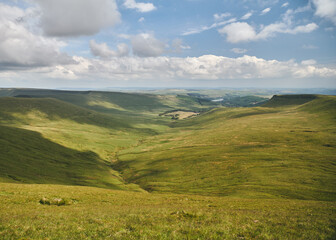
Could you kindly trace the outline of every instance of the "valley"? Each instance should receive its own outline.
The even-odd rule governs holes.
[[[0,207],[7,210],[0,212],[0,237],[4,239],[31,238],[65,239],[75,235],[77,240],[85,237],[91,239],[183,239],[331,239],[335,236],[336,198],[336,123],[336,97],[329,95],[275,95],[270,99],[254,97],[238,96],[224,102],[226,95],[208,93],[141,93],[81,91],[64,91],[33,89],[0,89]],[[44,206],[38,202],[44,197],[65,199],[65,206]],[[56,223],[65,231],[58,232],[53,228]],[[223,103],[210,100],[223,98]],[[254,107],[257,100],[263,101]],[[44,221],[52,224],[41,225]]]

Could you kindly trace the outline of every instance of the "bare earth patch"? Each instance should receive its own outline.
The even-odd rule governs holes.
[[[171,119],[184,119],[192,117],[199,115],[199,113],[190,111],[172,111],[174,112],[170,112],[163,115],[164,116],[168,116],[173,118]]]

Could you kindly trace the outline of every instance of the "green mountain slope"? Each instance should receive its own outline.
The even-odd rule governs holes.
[[[300,105],[311,101],[317,98],[318,96],[319,95],[307,94],[298,95],[292,94],[294,95],[274,95],[268,102],[263,105],[265,107],[281,107],[293,105]]]
[[[54,90],[32,89],[0,89],[0,96],[17,97],[46,98],[54,98],[100,112],[108,113],[129,114],[140,115],[153,113],[156,114],[176,108],[186,108],[190,110],[198,110],[215,106],[217,105],[212,102],[192,96],[182,95],[162,95],[138,93],[105,92],[93,91],[66,91]]]
[[[78,185],[99,186],[124,189],[135,188],[135,186],[126,186],[116,170],[111,169],[111,162],[117,149],[127,147],[136,144],[138,140],[153,133],[151,129],[133,128],[126,121],[122,122],[109,115],[99,113],[51,98],[20,98],[2,97],[0,101],[0,123],[2,140],[0,162],[1,167],[0,178],[4,181],[13,181],[35,183],[60,183]]]
[[[70,149],[54,143],[44,138],[38,133],[22,129],[10,127],[0,126],[0,181],[5,182],[34,183],[40,183],[95,186],[118,189],[126,189],[120,178],[107,163],[100,159],[98,155],[92,152],[81,152]]]
[[[141,145],[136,148],[120,151],[118,155],[119,161],[116,166],[128,181],[136,183],[150,191],[170,192],[247,197],[286,198],[332,200],[336,200],[336,191],[334,187],[336,182],[336,140],[335,107],[336,97],[330,96],[317,96],[288,96],[276,97],[263,107],[243,109],[230,109],[224,108],[214,110],[197,118],[188,120],[175,124],[173,129],[165,134],[149,138]]]

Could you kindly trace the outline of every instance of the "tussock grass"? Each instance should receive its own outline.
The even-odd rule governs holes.
[[[157,194],[139,193],[84,187],[49,185],[32,185],[8,184],[0,183],[0,239],[147,239],[306,239],[333,239],[335,235],[335,221],[336,207],[335,203],[329,202],[290,200],[240,199],[221,197],[194,196],[170,194]],[[72,203],[64,206],[48,205],[43,205],[38,202],[42,195],[51,199],[57,197],[68,199]]]

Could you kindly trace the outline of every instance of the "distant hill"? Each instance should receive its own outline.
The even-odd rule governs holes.
[[[133,113],[139,115],[145,113],[158,113],[179,108],[187,108],[190,110],[197,110],[204,109],[215,106],[213,102],[198,98],[194,96],[180,95],[162,95],[139,93],[106,92],[98,91],[66,91],[54,90],[32,89],[0,89],[0,96],[32,98],[53,98],[100,112],[107,113],[129,114]]]
[[[263,105],[265,107],[277,107],[293,105],[300,105],[311,101],[317,98],[318,96],[319,95],[308,94],[296,95],[292,94],[294,95],[274,95],[268,102]]]

